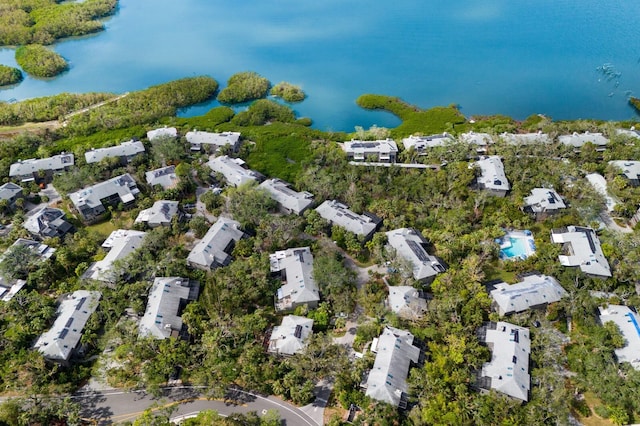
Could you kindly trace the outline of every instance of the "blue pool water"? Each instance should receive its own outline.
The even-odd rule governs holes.
[[[501,255],[509,259],[518,257],[522,258],[523,257],[527,257],[528,253],[526,246],[526,238],[520,238],[508,237],[511,243],[511,247],[501,249]]]
[[[354,102],[362,93],[379,93],[397,96],[422,107],[457,103],[466,116],[503,113],[520,119],[539,112],[557,119],[597,118],[622,120],[638,117],[627,104],[628,94],[640,95],[640,33],[637,29],[640,2],[625,0],[540,0],[534,1],[480,0],[406,0],[399,2],[373,2],[362,0],[330,0],[311,2],[280,0],[276,2],[246,0],[241,3],[216,0],[121,0],[118,14],[106,21],[107,31],[92,36],[60,42],[53,48],[70,61],[70,71],[52,81],[27,78],[20,85],[0,91],[0,100],[20,99],[66,92],[108,91],[120,93],[187,76],[207,74],[224,83],[231,74],[247,70],[257,71],[275,83],[285,80],[302,86],[309,98],[293,107],[299,115],[311,117],[318,129],[352,131],[355,126],[396,126],[399,120],[388,113],[362,111]],[[15,65],[13,49],[1,49],[1,64]],[[200,114],[216,102],[186,110],[185,115]]]

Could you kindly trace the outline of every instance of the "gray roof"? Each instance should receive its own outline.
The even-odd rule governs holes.
[[[147,132],[147,138],[151,141],[161,138],[165,137],[176,138],[178,135],[177,129],[174,127],[164,127],[162,128],[155,129]]]
[[[80,341],[84,327],[91,314],[96,310],[101,296],[101,292],[93,291],[80,290],[68,295],[63,299],[58,308],[58,315],[51,329],[41,335],[34,346],[34,348],[38,349],[47,359],[59,361],[68,361],[73,351]]]
[[[350,210],[346,205],[334,200],[327,200],[315,209],[321,217],[335,225],[341,226],[350,232],[367,237],[373,233],[377,227],[378,223],[371,217],[365,214],[359,215]]]
[[[480,168],[481,174],[478,178],[478,182],[483,188],[498,191],[507,191],[510,189],[510,185],[505,174],[503,164],[499,156],[490,156],[486,157],[480,157],[482,158],[475,163]]]
[[[368,155],[378,155],[382,159],[386,157],[388,158],[390,154],[397,153],[398,149],[396,142],[390,138],[385,140],[367,141],[357,140],[353,140],[343,143],[343,150],[349,154],[353,154],[356,159],[364,158]]]
[[[145,175],[147,183],[152,186],[159,185],[164,189],[169,189],[175,187],[179,181],[179,180],[175,173],[175,166],[173,165],[172,165],[146,172]]]
[[[20,279],[7,282],[4,277],[0,276],[0,300],[4,302],[8,302],[26,285],[26,281]]]
[[[22,192],[22,188],[18,185],[14,183],[9,182],[0,186],[0,200],[9,200]]]
[[[494,285],[494,289],[490,293],[500,315],[504,315],[516,312],[521,312],[529,309],[532,307],[538,306],[559,301],[563,297],[567,295],[567,293],[555,278],[544,275],[535,274],[527,276],[520,282],[510,285],[504,282]]]
[[[30,248],[33,254],[44,260],[52,257],[56,250],[56,249],[48,246],[37,241],[22,238],[18,238],[7,250],[8,251],[17,246],[26,246]],[[4,252],[0,257],[0,263],[4,257]]]
[[[610,321],[614,322],[619,327],[620,331],[626,342],[625,346],[614,351],[619,362],[629,362],[635,370],[640,370],[640,319],[637,313],[626,306],[618,305],[610,305],[607,307],[600,307],[599,310],[601,324]]]
[[[111,270],[114,262],[124,258],[142,245],[146,233],[141,231],[120,229],[112,232],[108,238],[103,242],[102,247],[109,250],[106,256],[101,260],[94,263],[85,273],[84,277],[105,282],[112,282],[117,278],[112,275]]]
[[[515,134],[503,132],[500,136],[506,143],[514,145],[519,145],[537,143],[541,143],[548,144],[552,142],[552,140],[548,134],[540,132],[535,133]]]
[[[190,131],[185,134],[186,139],[190,144],[198,147],[204,144],[213,145],[220,147],[229,145],[235,148],[238,144],[241,136],[241,132],[230,132],[214,133],[202,131]]]
[[[608,144],[609,140],[601,133],[591,133],[587,131],[587,132],[580,134],[575,132],[570,135],[562,135],[558,137],[559,142],[566,145],[570,145],[574,147],[580,147],[589,142],[595,145],[599,146],[603,146]]]
[[[284,271],[286,275],[286,281],[283,286],[278,289],[277,296],[276,309],[283,310],[290,309],[293,305],[316,302],[320,300],[318,287],[313,277],[313,257],[309,247],[294,248],[276,252],[270,255],[270,268],[271,272],[279,272]]]
[[[422,317],[427,308],[427,302],[425,298],[420,297],[420,293],[416,288],[409,286],[389,286],[388,304],[389,308],[400,317],[408,319],[414,319]]]
[[[579,266],[582,271],[588,274],[607,277],[611,277],[611,272],[609,264],[602,251],[599,240],[594,230],[590,228],[574,226],[570,226],[560,230],[553,230],[551,236],[552,243],[562,243],[566,245],[567,254],[560,254],[559,259],[560,263],[565,266]]]
[[[47,171],[54,171],[61,170],[74,165],[74,155],[65,153],[46,158],[40,159],[31,159],[20,161],[11,165],[9,176],[11,177],[26,176],[36,173],[40,170]]]
[[[418,151],[422,151],[428,148],[434,148],[432,147],[443,146],[452,143],[454,140],[451,135],[445,132],[445,133],[433,135],[425,136],[418,136],[412,135],[402,140],[405,151],[412,148]]]
[[[629,129],[616,129],[616,133],[622,135],[628,136],[633,138],[640,139],[640,131],[636,130],[635,126],[633,126]]]
[[[640,179],[640,161],[622,160],[617,161],[609,161],[609,165],[610,164],[620,169],[622,174],[629,180],[636,180]]]
[[[485,342],[492,345],[492,357],[490,362],[483,364],[481,376],[490,379],[490,388],[518,399],[528,402],[528,393],[530,389],[529,361],[530,351],[530,337],[528,329],[505,322],[499,322],[495,325],[495,329],[487,328]]]
[[[306,209],[313,203],[313,195],[305,191],[301,192],[297,192],[290,188],[290,184],[279,179],[270,179],[261,183],[259,186],[267,191],[271,197],[273,199],[284,208],[297,214],[301,214]]]
[[[485,133],[478,133],[471,131],[472,132],[464,133],[458,135],[459,140],[466,143],[476,145],[481,147],[485,147],[490,144],[494,143],[492,135]]]
[[[179,201],[161,200],[155,202],[151,208],[140,211],[134,223],[147,223],[150,227],[163,225],[167,226],[171,223],[172,219],[178,213]]]
[[[423,280],[435,277],[439,273],[445,271],[445,267],[437,257],[428,254],[423,246],[426,242],[422,235],[414,229],[408,228],[401,228],[386,232],[388,243],[396,252],[396,254],[409,262],[413,268],[412,272],[413,276],[416,280]]]
[[[211,156],[209,161],[207,164],[213,172],[221,173],[224,177],[229,185],[238,186],[250,182],[257,182],[261,180],[262,176],[255,171],[242,167],[246,163],[242,160],[237,158],[231,158],[225,155],[223,156]]]
[[[44,207],[33,214],[23,223],[23,227],[28,230],[31,234],[38,235],[42,237],[61,237],[63,236],[72,229],[72,225],[65,220],[65,214],[62,210],[48,207]]]
[[[143,144],[143,142],[131,140],[115,146],[96,149],[92,149],[89,151],[85,152],[85,159],[88,164],[98,162],[105,158],[122,157],[131,157],[146,151]]]
[[[180,308],[183,301],[193,300],[192,294],[192,290],[189,279],[178,277],[164,277],[162,278],[155,278],[152,288],[150,290],[146,309],[144,315],[140,321],[139,328],[139,337],[152,337],[158,339],[164,339],[170,337],[173,331],[181,332],[182,324],[182,319],[178,314]]]
[[[400,404],[402,393],[407,393],[408,387],[406,380],[411,362],[418,363],[421,350],[413,345],[414,336],[409,332],[387,326],[377,341],[376,347],[372,347],[372,351],[377,352],[373,367],[369,373],[366,385],[366,395],[371,398],[388,403],[396,407]]]
[[[550,212],[566,208],[566,205],[561,197],[554,189],[544,188],[535,188],[531,190],[531,195],[524,198],[525,205],[531,209],[535,213]]]
[[[133,201],[139,192],[136,182],[131,175],[127,173],[83,189],[68,195],[76,208],[81,212],[84,207],[93,208],[101,205],[101,200],[118,194],[123,203],[127,203]]]
[[[301,351],[306,347],[308,339],[312,333],[313,320],[308,318],[292,315],[283,317],[281,325],[274,327],[270,338],[268,351],[272,353],[284,355],[293,355]]]
[[[239,222],[227,218],[221,217],[210,228],[204,237],[195,246],[188,255],[187,260],[191,265],[207,269],[227,265],[231,260],[231,255],[225,251],[232,241],[236,242],[243,238],[244,234],[240,227]]]

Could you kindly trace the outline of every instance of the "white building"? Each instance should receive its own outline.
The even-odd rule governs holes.
[[[207,145],[211,147],[212,150],[217,150],[223,147],[230,146],[233,151],[237,151],[240,144],[241,133],[237,132],[230,132],[214,133],[196,130],[188,132],[185,137],[190,146],[191,151],[200,151],[203,145]]]
[[[178,185],[179,179],[176,174],[174,165],[168,166],[146,172],[145,177],[148,184],[152,187],[159,185],[165,190],[174,188]]]
[[[410,228],[401,228],[386,232],[389,246],[395,251],[396,255],[402,258],[411,264],[413,277],[419,281],[430,281],[434,279],[437,274],[445,271],[445,265],[435,256],[429,255],[425,248],[427,242],[419,232]]]
[[[493,289],[490,293],[495,308],[501,316],[513,313],[521,312],[533,308],[545,306],[550,303],[556,302],[568,294],[555,278],[549,276],[537,274],[533,274],[525,277],[522,281],[511,285],[503,282],[493,285]]]
[[[610,305],[607,307],[599,307],[599,317],[602,324],[611,321],[617,325],[626,342],[625,346],[615,350],[615,352],[618,362],[629,362],[634,369],[640,370],[640,319],[637,313],[626,306],[618,305]]]
[[[574,226],[569,227],[552,231],[551,238],[552,242],[563,244],[563,253],[559,257],[560,263],[564,266],[578,267],[587,274],[596,276],[607,277],[611,277],[611,272],[609,264],[602,251],[599,240],[594,230],[590,228]]]
[[[621,161],[609,161],[609,164],[613,166],[618,168],[623,176],[627,179],[632,186],[640,186],[640,161],[623,160]]]
[[[96,310],[101,296],[101,292],[93,291],[80,290],[66,296],[61,302],[57,310],[58,315],[51,329],[41,335],[33,347],[41,352],[46,359],[68,365],[69,361],[79,344],[83,333],[84,328],[91,314]]]
[[[270,255],[270,269],[272,273],[279,273],[284,285],[277,290],[275,306],[277,311],[290,310],[295,309],[297,306],[306,305],[312,308],[316,308],[320,299],[318,286],[315,282],[313,275],[313,257],[309,247],[302,248],[294,248],[276,252]]]
[[[373,215],[366,213],[359,215],[350,210],[346,205],[334,200],[327,200],[315,209],[320,216],[334,225],[340,226],[348,231],[367,239],[371,237],[382,220]]]
[[[529,361],[531,344],[529,330],[506,322],[490,323],[481,328],[479,333],[482,341],[491,349],[492,355],[491,361],[484,364],[481,370],[477,384],[482,389],[492,389],[523,401],[528,401],[530,386]]]
[[[487,157],[483,157],[475,163],[480,170],[480,175],[477,179],[477,181],[479,188],[483,189],[496,196],[504,197],[511,187],[504,172],[504,167],[500,157],[496,156],[489,156]]]
[[[272,354],[291,356],[303,350],[307,346],[309,337],[312,335],[313,320],[308,318],[292,315],[283,317],[281,325],[274,327],[270,338],[268,350]]]
[[[507,144],[514,145],[539,144],[548,144],[552,143],[552,139],[547,134],[540,131],[535,133],[516,134],[503,132],[500,136]]]
[[[103,259],[92,264],[89,269],[85,272],[84,277],[108,283],[115,283],[118,277],[112,271],[114,262],[123,259],[130,254],[142,246],[146,233],[141,231],[120,229],[112,232],[108,238],[103,242],[102,247],[109,251]]]
[[[123,162],[128,162],[137,155],[146,152],[142,142],[133,140],[130,141],[124,142],[119,145],[96,149],[92,149],[89,151],[85,152],[85,159],[88,164],[99,162],[106,158],[120,158]]]
[[[74,155],[63,153],[51,157],[40,159],[32,159],[24,160],[11,164],[10,169],[9,176],[15,179],[19,179],[24,182],[29,181],[33,181],[40,178],[40,172],[44,173],[44,179],[50,179],[54,173],[59,172],[66,171],[74,165]]]
[[[421,297],[421,293],[416,288],[409,286],[388,286],[389,294],[387,300],[388,308],[402,318],[412,320],[421,318],[427,310],[427,302],[425,298]]]
[[[110,205],[121,203],[125,205],[133,203],[136,197],[140,192],[135,181],[131,175],[127,173],[96,184],[70,194],[69,197],[78,212],[85,221],[92,221],[98,218],[106,212],[105,204]]]
[[[533,188],[530,195],[523,200],[525,204],[523,208],[524,212],[532,213],[538,216],[555,213],[561,209],[565,209],[566,205],[563,199],[554,189],[544,188]]]
[[[238,158],[232,158],[225,155],[223,156],[211,156],[209,161],[207,164],[213,172],[222,174],[228,184],[236,187],[251,182],[259,182],[262,180],[263,176],[254,171],[244,167],[245,163],[244,161]]]
[[[458,138],[461,142],[476,146],[476,152],[487,152],[488,146],[494,144],[494,141],[492,135],[485,133],[478,133],[471,131],[471,132],[459,134]]]
[[[405,150],[413,149],[418,152],[423,152],[428,149],[436,147],[443,146],[453,143],[454,141],[453,137],[449,134],[445,132],[445,133],[426,136],[418,136],[412,135],[402,140],[403,144]]]
[[[268,179],[261,183],[259,186],[267,191],[272,199],[276,201],[283,211],[300,215],[313,204],[313,194],[305,191],[301,192],[297,192],[290,188],[289,184],[279,179]]]
[[[227,265],[231,262],[231,254],[236,243],[245,236],[244,232],[240,229],[240,223],[231,219],[220,217],[210,228],[203,238],[196,244],[187,257],[187,262],[190,266],[201,269],[208,270]]]
[[[159,139],[166,138],[170,138],[175,139],[178,135],[177,129],[174,127],[164,127],[148,131],[146,135],[147,135],[148,140],[152,142]]]
[[[154,228],[160,226],[170,226],[174,217],[179,214],[179,201],[160,200],[155,202],[151,208],[140,211],[134,223],[146,223],[149,227]]]
[[[565,145],[569,145],[577,148],[581,147],[588,142],[602,148],[608,144],[609,140],[601,133],[591,133],[587,131],[587,132],[580,134],[576,132],[570,135],[562,135],[558,137],[559,142]]]
[[[353,140],[342,144],[343,149],[347,155],[347,158],[351,161],[366,161],[370,160],[378,162],[395,163],[398,151],[398,148],[396,142],[390,139],[384,140],[369,141]]]

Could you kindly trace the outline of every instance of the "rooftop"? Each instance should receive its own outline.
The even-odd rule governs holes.
[[[243,160],[236,158],[232,158],[225,155],[223,156],[211,156],[209,161],[207,164],[212,171],[222,174],[229,185],[238,186],[250,182],[257,182],[264,178],[260,174],[252,170],[243,167],[245,163]]]
[[[178,184],[179,180],[175,172],[175,166],[173,165],[168,166],[146,172],[145,175],[147,183],[151,186],[160,185],[164,190],[174,188]]]
[[[580,133],[575,132],[570,135],[562,135],[558,137],[559,142],[566,145],[570,145],[574,147],[580,147],[589,142],[597,146],[603,146],[608,144],[609,140],[601,133],[592,133],[588,132],[578,134]]]
[[[178,277],[164,277],[162,278],[155,278],[154,282],[150,290],[146,309],[144,315],[140,321],[139,328],[139,337],[152,337],[158,339],[164,339],[179,334],[183,325],[180,314],[187,302],[197,298],[197,288],[192,286],[189,279]]]
[[[46,171],[52,171],[61,170],[74,165],[74,155],[63,153],[51,157],[40,159],[30,159],[16,162],[10,166],[9,176],[12,177],[28,176],[41,170]]]
[[[105,282],[114,282],[117,277],[114,277],[111,270],[114,262],[124,258],[139,248],[143,243],[146,233],[140,231],[120,229],[112,232],[108,238],[103,242],[102,247],[106,249],[110,249],[106,256],[101,260],[94,263],[85,273],[84,277]]]
[[[65,212],[59,209],[47,207],[44,207],[39,210],[27,218],[23,224],[23,227],[28,230],[31,234],[38,235],[42,237],[61,237],[72,230],[73,226],[65,220]]]
[[[558,301],[567,294],[563,288],[555,278],[544,275],[535,274],[527,276],[520,282],[510,285],[504,282],[494,285],[490,293],[500,315],[521,312],[537,306]]]
[[[229,145],[233,146],[237,145],[241,136],[241,132],[230,132],[214,133],[194,130],[186,133],[185,137],[188,142],[193,145],[200,145],[204,144],[220,146],[225,146]]]
[[[388,243],[396,252],[396,254],[411,263],[413,270],[413,277],[418,281],[433,278],[437,274],[445,271],[445,265],[436,257],[428,254],[424,247],[427,242],[418,231],[410,228],[401,228],[386,232]]]
[[[458,137],[460,141],[466,143],[476,145],[481,147],[485,147],[490,144],[494,143],[492,135],[485,133],[478,133],[471,131],[472,132],[464,133],[460,134]]]
[[[139,192],[136,182],[131,175],[127,173],[96,184],[70,194],[69,197],[77,209],[81,212],[86,209],[92,209],[100,205],[103,199],[118,195],[123,203],[127,203],[133,201]]]
[[[357,140],[353,140],[343,143],[343,148],[345,152],[352,153],[357,153],[365,155],[368,154],[398,153],[398,148],[396,142],[391,139],[384,139],[386,140],[367,141]]]
[[[566,204],[560,196],[554,189],[544,188],[533,188],[530,195],[524,199],[525,205],[534,213],[552,212],[557,210],[566,208]]]
[[[548,134],[547,134],[540,131],[535,133],[516,134],[503,132],[500,136],[506,143],[514,145],[520,145],[538,143],[542,143],[547,144],[552,142],[552,141]]]
[[[288,315],[283,317],[281,325],[274,327],[270,338],[268,351],[275,354],[288,355],[293,355],[303,350],[307,346],[307,341],[312,334],[313,320],[308,318],[292,315]]]
[[[0,186],[0,200],[9,200],[18,194],[22,193],[22,188],[17,184],[10,182],[8,182]]]
[[[140,212],[135,220],[135,223],[148,223],[150,226],[167,224],[171,222],[172,218],[178,213],[179,203],[178,201],[160,200],[155,202],[151,208],[142,210]]]
[[[174,127],[165,127],[156,129],[147,132],[147,137],[151,142],[157,139],[166,137],[171,138],[176,138],[178,135],[177,129]]]
[[[293,248],[276,252],[270,255],[270,266],[271,272],[284,272],[284,285],[278,289],[277,296],[276,309],[283,310],[289,309],[299,304],[318,302],[320,299],[318,286],[315,282],[313,275],[313,257],[309,247]]]
[[[301,214],[306,209],[313,203],[313,195],[308,192],[297,192],[290,188],[290,184],[279,179],[268,179],[261,183],[259,186],[267,191],[274,200],[284,208],[297,214]]]
[[[599,240],[594,230],[590,228],[574,226],[552,231],[551,237],[552,243],[561,243],[565,245],[566,254],[561,254],[558,259],[563,266],[579,266],[581,270],[587,274],[606,277],[611,277],[611,272],[610,267],[602,251]]]
[[[609,165],[610,164],[620,169],[621,173],[629,180],[640,180],[640,161],[621,160],[619,161],[609,161]]]
[[[453,137],[449,134],[445,132],[445,133],[426,136],[418,136],[412,135],[402,140],[405,151],[412,148],[418,151],[422,151],[428,148],[431,148],[439,146],[443,146],[454,142]]]
[[[599,307],[600,316],[600,320],[603,324],[609,321],[613,322],[619,327],[620,331],[627,344],[622,348],[616,349],[615,352],[618,362],[629,362],[635,370],[640,370],[640,319],[635,311],[626,306],[618,305],[610,305],[607,307]]]
[[[231,255],[230,250],[233,244],[243,238],[244,234],[240,227],[240,223],[231,219],[220,217],[210,228],[203,238],[198,242],[188,255],[187,260],[190,264],[205,268],[212,268],[227,265],[231,260]]]
[[[146,151],[143,144],[143,142],[131,140],[115,146],[96,149],[92,149],[89,151],[85,152],[85,159],[88,164],[98,162],[106,158],[121,157],[131,157]]]
[[[333,224],[340,226],[357,235],[368,237],[373,234],[381,220],[372,215],[365,214],[359,215],[350,210],[346,205],[334,200],[327,200],[315,209],[322,217]]]
[[[427,309],[427,300],[421,297],[421,293],[415,288],[410,286],[389,286],[388,305],[391,310],[402,318],[411,319],[421,318]]]
[[[507,191],[510,189],[510,185],[505,174],[503,164],[500,157],[496,156],[490,156],[486,157],[480,157],[482,158],[475,163],[480,168],[481,174],[478,178],[478,183],[482,188],[498,191]]]

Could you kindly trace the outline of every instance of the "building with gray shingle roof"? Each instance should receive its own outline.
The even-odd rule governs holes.
[[[76,209],[84,220],[89,221],[94,220],[106,212],[105,204],[110,204],[112,205],[120,203],[127,204],[131,203],[135,200],[135,196],[140,192],[134,179],[130,174],[124,174],[91,186],[70,194],[69,197]]]
[[[633,126],[629,129],[616,129],[617,134],[626,136],[631,137],[636,139],[640,139],[640,131],[635,128],[635,126]]]
[[[163,277],[155,279],[149,294],[146,310],[139,324],[139,337],[151,337],[157,339],[164,339],[170,337],[183,338],[187,336],[186,326],[182,322],[181,314],[188,303],[197,299],[199,290],[197,283],[181,277]]]
[[[305,191],[301,192],[297,192],[290,188],[290,184],[279,179],[268,179],[261,183],[259,186],[267,191],[272,199],[276,201],[282,210],[300,215],[313,204],[313,195]]]
[[[372,352],[376,353],[374,364],[368,375],[366,382],[366,395],[370,398],[388,403],[396,407],[406,408],[408,386],[406,380],[411,364],[419,363],[420,349],[413,345],[414,337],[410,332],[387,326],[371,347]]]
[[[412,273],[415,280],[422,281],[430,281],[434,279],[437,274],[445,271],[445,265],[435,256],[429,255],[425,248],[427,242],[421,234],[415,230],[410,228],[401,228],[386,232],[388,244],[395,251],[396,255],[409,262],[412,268]]]
[[[115,146],[96,149],[92,149],[89,151],[85,152],[85,157],[87,164],[95,163],[107,158],[119,158],[124,162],[130,162],[132,158],[139,154],[144,153],[145,149],[143,143],[140,141],[131,140]]]
[[[476,145],[476,152],[486,152],[490,144],[494,144],[493,136],[487,133],[478,133],[471,131],[467,133],[463,133],[458,135],[458,139],[462,142],[472,145]]]
[[[505,132],[500,135],[501,139],[508,144],[513,145],[540,144],[548,144],[552,143],[552,140],[547,133],[540,132],[532,133],[517,134],[509,133]]]
[[[492,360],[484,364],[478,375],[477,386],[481,389],[487,390],[492,389],[523,401],[528,401],[530,386],[529,361],[530,353],[530,335],[528,329],[505,322],[487,323],[478,332],[480,341],[485,344],[491,349]]]
[[[174,217],[179,214],[179,201],[160,200],[155,202],[151,208],[140,211],[134,223],[146,223],[149,227],[154,228],[160,226],[170,226]]]
[[[602,251],[600,242],[594,230],[590,228],[574,226],[569,226],[565,228],[552,230],[551,237],[551,242],[563,244],[563,253],[559,257],[560,263],[564,266],[578,267],[587,274],[596,276],[607,277],[611,277],[611,272],[609,264]]]
[[[68,233],[73,231],[73,225],[66,220],[64,211],[54,208],[44,207],[28,217],[26,221],[23,223],[23,227],[29,231],[32,235],[36,235],[42,238],[64,237]]]
[[[635,311],[626,306],[620,305],[610,305],[606,307],[599,307],[599,319],[602,324],[611,321],[617,325],[625,341],[625,346],[614,350],[619,363],[625,362],[629,362],[634,369],[640,370],[640,318]]]
[[[101,292],[93,291],[80,290],[66,296],[61,302],[57,310],[58,315],[52,327],[48,331],[41,335],[34,346],[34,348],[41,352],[46,359],[67,365],[71,357],[74,353],[80,342],[84,328],[90,316],[97,308],[101,296]]]
[[[572,146],[578,148],[589,142],[599,147],[603,147],[608,144],[609,140],[601,133],[592,133],[588,132],[580,133],[575,132],[570,135],[562,135],[558,137],[558,141],[563,144]]]
[[[405,151],[413,148],[417,152],[421,153],[430,148],[448,145],[454,142],[453,138],[450,134],[446,133],[424,136],[418,136],[412,135],[402,140]]]
[[[369,141],[353,140],[342,144],[343,149],[347,155],[347,158],[351,161],[364,161],[370,158],[374,161],[391,163],[395,163],[398,151],[397,145],[395,141],[391,139],[384,140]]]
[[[369,213],[357,214],[350,210],[346,205],[334,200],[327,200],[315,209],[320,216],[334,225],[339,226],[357,235],[362,236],[366,239],[370,238],[382,221],[382,220]]]
[[[613,166],[618,168],[623,176],[627,179],[632,186],[640,186],[640,161],[622,160],[616,161],[609,161],[609,164]]]
[[[269,341],[268,352],[278,355],[283,355],[288,356],[293,355],[301,351],[307,346],[307,342],[313,331],[313,320],[308,318],[292,315],[288,315],[283,318],[280,326],[274,327]]]
[[[223,156],[211,156],[209,162],[206,163],[213,172],[222,174],[228,184],[236,187],[251,182],[259,182],[263,179],[262,175],[252,170],[242,167],[246,164],[244,161],[238,158],[232,158],[225,155]]]
[[[534,214],[539,218],[546,215],[555,213],[561,209],[565,209],[566,205],[563,199],[554,189],[544,188],[533,188],[530,195],[524,198],[524,205],[523,209],[525,212]]]
[[[118,278],[112,270],[114,262],[123,259],[130,254],[142,246],[146,233],[141,231],[120,229],[112,232],[108,238],[103,242],[102,247],[109,250],[107,254],[103,259],[92,264],[88,270],[84,273],[83,277],[105,282],[108,283],[114,283]]]
[[[279,274],[284,285],[277,290],[275,306],[277,311],[292,310],[298,306],[306,305],[312,308],[316,308],[320,299],[318,286],[315,282],[313,275],[313,257],[309,247],[302,248],[294,248],[276,252],[270,255],[270,272]]]
[[[196,244],[187,257],[187,263],[193,267],[206,270],[228,265],[231,261],[231,254],[236,242],[245,237],[244,233],[240,228],[240,223],[231,219],[220,217],[210,228],[203,238]]]
[[[11,165],[9,174],[10,178],[19,179],[22,181],[32,181],[40,178],[40,171],[45,173],[44,179],[50,179],[53,175],[53,173],[67,170],[74,165],[74,155],[63,153],[51,157],[39,159],[31,159],[19,161]]]
[[[168,166],[146,172],[145,177],[148,184],[152,187],[159,185],[164,189],[170,189],[175,187],[178,183],[179,179],[175,173],[175,166],[173,165]]]
[[[233,151],[237,151],[239,147],[241,134],[240,132],[230,132],[214,133],[195,130],[197,131],[191,131],[186,133],[185,137],[190,146],[191,151],[200,151],[204,145],[209,145],[214,150],[220,149],[221,147],[230,146]]]
[[[163,138],[171,138],[175,139],[178,135],[177,129],[174,127],[166,127],[165,127],[147,131],[146,135],[148,140],[153,142],[154,141]]]
[[[0,263],[4,260],[7,253],[14,248],[20,246],[27,246],[30,250],[30,255],[37,257],[39,261],[44,261],[50,259],[57,250],[48,246],[48,245],[39,243],[39,242],[22,238],[18,238],[5,252],[0,255]],[[11,277],[0,274],[0,300],[7,302],[21,289],[26,285],[26,281],[22,279],[15,279]]]
[[[510,185],[505,174],[504,167],[500,157],[498,156],[489,156],[487,157],[481,157],[475,164],[480,170],[480,175],[477,179],[478,187],[496,196],[504,197],[510,188]]]
[[[555,278],[549,276],[537,274],[533,274],[523,278],[521,282],[510,285],[504,282],[492,285],[490,289],[490,295],[493,300],[494,309],[502,316],[513,313],[521,312],[529,309],[546,306],[547,304],[556,302],[568,294]]]
[[[9,207],[13,207],[17,199],[24,197],[22,187],[12,182],[8,182],[0,186],[0,200],[6,200]]]
[[[389,286],[389,292],[387,300],[388,308],[402,318],[412,320],[420,318],[423,316],[427,309],[427,300],[422,297],[422,293],[415,288],[410,286]]]

